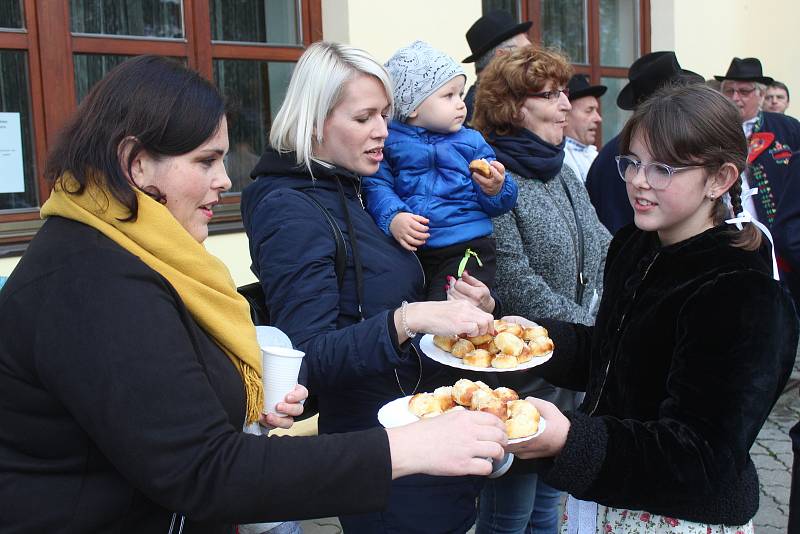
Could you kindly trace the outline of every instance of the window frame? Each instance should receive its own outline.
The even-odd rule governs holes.
[[[48,149],[53,145],[60,130],[77,107],[73,54],[131,55],[152,54],[186,58],[188,65],[213,82],[213,59],[233,59],[296,62],[310,43],[322,39],[322,0],[294,0],[299,6],[301,43],[296,45],[217,41],[211,41],[210,0],[182,0],[184,38],[156,38],[99,34],[74,33],[70,32],[69,1],[23,0],[25,29],[0,29],[0,50],[20,50],[28,53],[28,75],[34,138],[35,184],[38,189],[40,206],[48,199],[50,191],[44,176],[44,166]],[[38,207],[0,211],[0,257],[20,254],[41,225]],[[211,234],[242,231],[239,209],[240,196],[238,192],[225,195],[218,213],[213,218],[210,227]],[[59,91],[49,91],[45,98],[44,87],[59,87]]]
[[[584,74],[588,76],[591,84],[600,84],[603,77],[627,79],[628,67],[605,66],[600,63],[601,48],[600,43],[600,0],[585,0],[587,24],[588,63],[573,63],[573,67],[576,74]],[[638,4],[639,34],[639,49],[636,58],[651,51],[651,0],[637,0]],[[521,20],[529,20],[534,23],[529,34],[532,42],[541,43],[542,34],[541,11],[541,0],[525,0],[521,2],[522,9],[520,13]],[[597,145],[602,146],[604,137],[601,123],[598,129]]]

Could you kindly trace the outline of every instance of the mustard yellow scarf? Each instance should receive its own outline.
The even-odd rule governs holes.
[[[41,209],[41,217],[59,216],[83,223],[96,229],[139,258],[151,268],[166,278],[177,291],[185,305],[194,318],[228,356],[243,377],[247,399],[247,423],[257,420],[263,406],[261,353],[256,338],[255,329],[251,321],[247,302],[239,294],[226,266],[192,237],[171,214],[166,207],[143,193],[136,191],[139,204],[137,221],[133,222],[120,222],[129,215],[127,209],[113,197],[90,183],[81,195],[70,194],[63,190],[74,191],[79,187],[73,175],[65,174],[57,182],[51,195]]]

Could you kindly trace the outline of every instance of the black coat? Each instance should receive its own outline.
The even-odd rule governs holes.
[[[622,227],[633,222],[634,213],[628,197],[625,183],[619,175],[615,158],[620,152],[618,135],[607,142],[602,148],[589,169],[585,184],[598,218],[606,227],[613,236]]]
[[[92,228],[55,216],[45,222],[0,293],[0,529],[4,532],[64,532],[167,533],[173,520],[176,533],[183,514],[185,533],[232,533],[234,523],[312,517],[380,509],[388,500],[391,467],[387,434],[379,429],[348,435],[307,438],[270,438],[242,434],[246,400],[240,375],[223,352],[196,323],[169,282],[136,257]]]
[[[730,245],[731,227],[717,227],[674,245],[660,248],[657,235],[628,227],[619,231],[611,243],[606,264],[604,293],[594,328],[542,319],[555,341],[555,356],[538,370],[552,383],[576,389],[587,387],[586,399],[577,412],[570,414],[571,426],[564,449],[556,458],[536,467],[544,470],[545,481],[578,497],[614,507],[641,510],[691,521],[734,525],[746,523],[758,509],[758,478],[748,452],[790,374],[798,341],[798,325],[789,297],[771,277],[771,267],[765,249],[753,253]]]

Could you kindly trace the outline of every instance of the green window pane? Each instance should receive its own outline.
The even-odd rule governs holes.
[[[542,44],[548,47],[561,49],[569,58],[572,63],[588,64],[587,51],[587,21],[585,0],[541,0]]]
[[[24,14],[22,0],[0,0],[0,28],[18,29],[22,29],[25,27],[24,22]]]
[[[89,92],[93,85],[99,81],[112,69],[130,57],[131,56],[117,55],[76,54],[73,56],[75,80],[75,88],[77,100],[80,103]]]
[[[627,84],[628,80],[623,78],[608,78],[602,77],[601,84],[608,87],[607,92],[601,97],[602,127],[602,139],[604,144],[619,133],[630,116],[633,112],[620,109],[616,103],[617,97],[621,89]]]
[[[268,142],[268,133],[273,119],[283,101],[295,63],[219,59],[213,61],[214,81],[227,100],[230,150],[226,160],[226,168],[233,183],[232,192],[239,192],[250,182],[249,175]]]
[[[519,20],[521,19],[520,0],[482,0],[482,13],[486,13],[499,10],[504,11],[511,14],[514,19]]]
[[[599,18],[600,24],[600,63],[605,66],[611,66],[628,67],[638,57],[639,41],[639,0],[600,0],[599,8],[600,14]]]
[[[299,4],[296,0],[211,0],[209,4],[212,40],[217,41],[248,42],[293,45],[301,44]]]
[[[2,50],[0,54],[0,113],[18,113],[21,135],[23,170],[23,191],[16,192],[0,193],[0,210],[32,208],[38,207],[39,199],[36,183],[36,173],[28,73],[27,53],[22,51],[12,51]],[[4,168],[3,157],[12,157],[0,150],[0,169]],[[9,191],[8,184],[0,184],[0,190]],[[0,172],[0,180],[3,180],[5,173]]]
[[[71,31],[75,33],[97,34],[123,36],[138,36],[154,38],[184,38],[182,4],[181,0],[70,0]]]

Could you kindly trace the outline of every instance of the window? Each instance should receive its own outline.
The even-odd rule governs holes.
[[[592,83],[608,86],[608,90],[601,100],[603,120],[598,145],[618,134],[630,114],[616,106],[617,95],[627,82],[627,69],[634,60],[650,50],[650,0],[520,0],[482,0],[483,12],[495,9],[504,9],[520,20],[532,20],[531,39],[546,46],[559,48],[570,58],[576,72],[588,75]]]
[[[212,223],[211,232],[240,229],[239,196],[252,167],[266,145],[266,134],[285,92],[295,63],[309,43],[322,37],[321,0],[141,0],[122,2],[115,0],[0,0],[0,169],[13,156],[17,162],[10,179],[7,172],[0,173],[0,256],[21,249],[40,226],[38,211],[50,192],[42,176],[47,149],[53,144],[61,127],[89,91],[109,70],[130,57],[142,54],[154,54],[174,57],[215,82],[228,101],[231,150],[227,162],[234,185]]]

